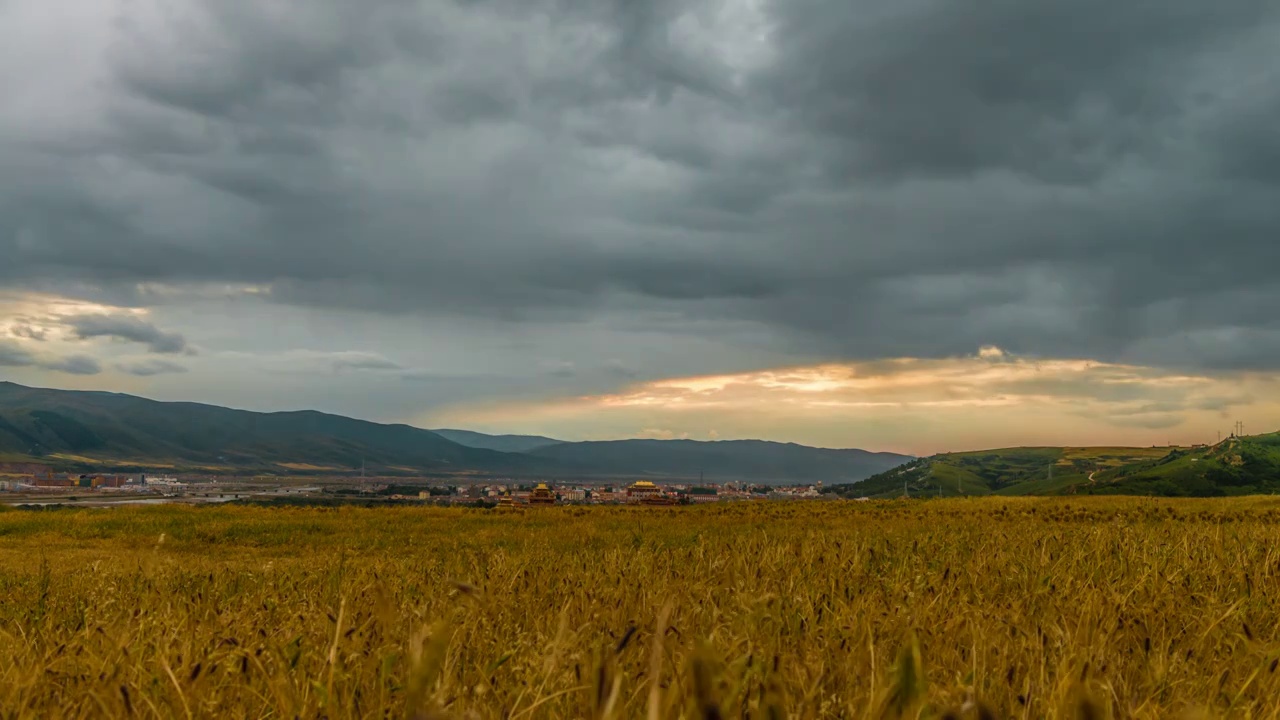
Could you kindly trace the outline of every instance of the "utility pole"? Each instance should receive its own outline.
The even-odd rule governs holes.
[[[908,489],[907,482],[908,481],[904,480],[904,497],[909,497],[909,493]]]

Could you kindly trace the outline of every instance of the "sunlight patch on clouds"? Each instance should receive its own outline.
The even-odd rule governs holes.
[[[940,450],[1027,444],[1162,444],[1168,439],[1191,443],[1213,440],[1218,428],[1229,428],[1236,415],[1245,412],[1257,428],[1280,426],[1280,410],[1271,376],[1249,373],[1197,375],[1142,366],[1074,359],[1038,359],[1018,357],[994,347],[984,347],[972,356],[942,359],[907,358],[767,370],[727,375],[667,379],[633,385],[615,393],[522,404],[456,407],[434,416],[432,420],[512,432],[535,432],[573,439],[651,436],[655,427],[678,438],[711,439],[710,427],[723,437],[773,437],[822,446],[856,446],[926,454]]]
[[[61,331],[65,318],[93,315],[127,315],[141,318],[149,314],[146,309],[120,307],[40,293],[0,293],[0,328],[17,337],[26,337],[30,339],[46,339],[49,335]]]
[[[719,376],[670,379],[638,385],[620,393],[578,400],[607,407],[664,406],[672,408],[748,406],[765,401],[813,407],[989,407],[1033,400],[1048,401],[1073,398],[1107,399],[1120,387],[1138,388],[1142,391],[1174,393],[1181,396],[1221,383],[1208,377],[1168,374],[1151,368],[1077,360],[1036,360],[1011,357],[996,348],[985,348],[975,357],[931,360],[901,359],[851,364],[835,364]]]

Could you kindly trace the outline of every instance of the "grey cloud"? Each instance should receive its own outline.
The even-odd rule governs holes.
[[[1151,414],[1138,414],[1109,418],[1110,423],[1117,426],[1157,430],[1175,428],[1187,422],[1184,416],[1176,414],[1153,413]]]
[[[24,338],[37,341],[43,341],[47,339],[47,331],[42,328],[37,328],[24,323],[20,323],[10,327],[10,334],[15,337]]]
[[[478,387],[498,385],[510,382],[510,378],[502,375],[484,374],[469,374],[445,373],[419,369],[402,372],[398,377],[402,382],[417,383],[455,389],[466,388],[461,397],[473,397]]]
[[[45,369],[76,375],[95,375],[101,373],[102,367],[98,360],[90,356],[84,355],[73,355],[68,357],[51,359],[40,364]]]
[[[1061,379],[1053,378],[1014,381],[1002,384],[999,389],[1022,395],[1041,395],[1064,398],[1091,399],[1113,404],[1149,400],[1155,397],[1173,398],[1180,399],[1186,395],[1186,390],[1155,387],[1135,382],[1114,382],[1104,376],[1085,376],[1073,379],[1065,378]]]
[[[402,366],[384,357],[374,354],[353,352],[336,354],[331,358],[332,368],[339,370],[402,370]]]
[[[1275,369],[1275,359],[1280,356],[1280,327],[1273,327],[1274,321],[1265,321],[1262,327],[1242,327],[1234,322],[1232,310],[1227,306],[1224,322],[1217,327],[1187,331],[1169,336],[1146,338],[1133,345],[1132,352],[1137,355],[1159,358],[1167,365],[1194,367],[1208,367],[1241,371]]]
[[[101,372],[101,365],[96,359],[83,355],[74,355],[63,357],[34,353],[9,340],[0,339],[0,367],[29,367],[76,375],[94,375]]]
[[[2,339],[0,339],[0,366],[7,367],[24,367],[36,365],[37,363],[35,356],[14,342]]]
[[[147,345],[152,352],[168,354],[176,354],[190,351],[185,337],[178,333],[164,331],[153,324],[139,318],[127,315],[98,315],[82,315],[65,318],[62,321],[71,331],[75,337],[84,340],[102,337],[107,337]]]
[[[1205,398],[1199,401],[1194,404],[1195,409],[1213,411],[1225,412],[1235,407],[1247,406],[1256,402],[1256,398],[1242,395],[1227,397],[1215,397]]]
[[[184,366],[170,361],[158,359],[151,359],[119,363],[115,366],[119,371],[139,377],[148,377],[165,374],[172,374],[185,373],[189,370]]]
[[[1280,36],[1280,6],[1266,0],[1079,1],[803,0],[765,4],[693,2],[374,2],[359,6],[331,0],[268,6],[246,0],[178,0],[164,16],[132,11],[93,60],[107,75],[98,92],[57,94],[66,106],[0,124],[0,151],[9,161],[0,178],[0,285],[59,287],[144,305],[171,301],[138,288],[226,283],[270,286],[256,301],[399,314],[495,318],[539,336],[541,357],[575,327],[602,317],[631,328],[658,316],[649,353],[619,360],[661,375],[664,336],[749,332],[734,354],[802,360],[961,355],[990,343],[1024,355],[1084,357],[1201,368],[1280,368],[1272,309],[1279,302],[1280,164],[1273,121],[1280,94],[1272,54]],[[181,336],[132,326],[101,333],[180,353]],[[42,123],[44,117],[81,117],[75,127]]]
[[[577,375],[579,371],[573,362],[565,361],[552,362],[544,363],[542,367],[542,373],[550,377],[561,378],[572,378]]]
[[[325,351],[299,349],[271,354],[243,353],[223,353],[224,359],[240,363],[251,363],[260,366],[273,374],[296,375],[311,373],[332,374],[350,372],[380,374],[390,374],[385,371],[408,371],[400,364],[378,353],[361,351]]]
[[[1153,402],[1131,407],[1119,408],[1114,408],[1110,411],[1109,415],[1122,417],[1135,416],[1168,415],[1180,413],[1186,409],[1182,402]]]
[[[632,380],[639,377],[639,373],[634,369],[621,360],[616,358],[606,360],[603,369],[605,373],[621,379]]]
[[[1008,169],[1053,181],[1080,182],[1106,174],[1127,155],[1159,152],[1170,139],[1167,126],[1183,118],[1189,93],[1210,89],[1194,86],[1201,65],[1220,48],[1275,20],[1275,6],[1265,0],[1236,0],[1209,7],[1197,2],[1115,3],[1099,0],[1022,3],[1012,0],[965,4],[940,0],[867,0],[855,3],[798,2],[779,5],[778,42],[796,48],[767,76],[773,90],[793,108],[807,130],[834,138],[842,151],[831,159],[849,172],[966,175],[986,169]]]

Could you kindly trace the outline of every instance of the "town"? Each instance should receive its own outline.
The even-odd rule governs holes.
[[[551,505],[630,505],[669,506],[739,501],[823,499],[823,483],[781,486],[728,482],[581,481],[561,482],[498,477],[490,478],[281,477],[271,476],[238,477],[195,475],[150,475],[142,473],[55,473],[40,465],[0,465],[0,504],[41,506],[58,505],[84,505],[245,502],[296,505],[361,503],[450,505],[505,509]]]

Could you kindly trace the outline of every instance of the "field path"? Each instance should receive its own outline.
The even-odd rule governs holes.
[[[1094,477],[1098,471],[1095,470],[1089,474],[1088,478],[1088,482],[1092,485],[1096,485]]]

